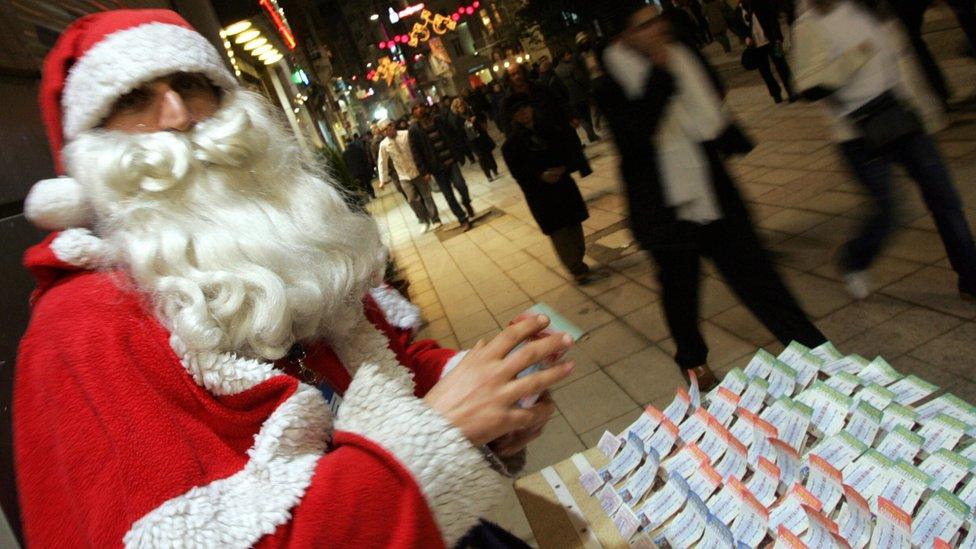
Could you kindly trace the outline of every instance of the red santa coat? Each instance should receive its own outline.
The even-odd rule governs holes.
[[[407,327],[391,325],[377,304],[396,300],[386,292],[366,301],[366,314],[359,328],[342,345],[312,347],[305,362],[345,398],[334,419],[321,392],[268,363],[227,354],[190,353],[154,317],[120,272],[92,269],[112,261],[106,245],[83,229],[73,229],[53,235],[26,253],[25,262],[38,279],[31,322],[21,344],[16,372],[13,414],[16,468],[26,538],[31,547],[220,546],[438,547],[455,543],[497,499],[501,478],[457,429],[419,399],[459,357],[429,341],[409,344]],[[402,321],[412,313],[385,307]]]

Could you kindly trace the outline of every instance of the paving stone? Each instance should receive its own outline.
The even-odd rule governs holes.
[[[571,456],[575,453],[585,450],[585,447],[563,415],[551,419],[545,427],[540,437],[530,443],[527,447],[527,459],[524,474],[531,474]]]
[[[910,308],[911,304],[900,300],[894,299],[882,294],[872,294],[866,299],[853,302],[819,320],[816,324],[824,332],[825,336],[836,344],[844,342],[888,320]]]
[[[670,337],[670,332],[666,322],[660,302],[656,302],[641,308],[623,317],[623,320],[630,326],[650,341],[657,342],[661,341]]]
[[[910,355],[931,364],[936,365],[967,379],[976,381],[976,328],[976,324],[970,323],[964,323],[951,331],[942,335],[919,347],[910,351]]]
[[[957,291],[957,277],[955,273],[948,269],[937,267],[926,267],[886,287],[882,291],[889,295],[927,307],[965,318],[972,319],[976,316],[976,305],[962,300]]]
[[[576,433],[582,433],[590,430],[636,408],[637,404],[609,377],[603,371],[596,371],[569,384],[552,391],[552,395],[563,417]]]
[[[639,308],[645,307],[650,304],[658,300],[658,295],[655,293],[634,282],[628,282],[610,289],[606,292],[596,295],[593,299],[599,303],[605,308],[615,315],[619,316],[623,316]]]
[[[579,347],[601,366],[608,365],[637,352],[649,346],[650,342],[623,322],[616,320],[609,324],[593,330],[588,336],[578,343]]]
[[[645,405],[661,395],[673,395],[678,386],[684,386],[685,382],[672,358],[655,345],[608,366],[603,369],[638,404]]]
[[[712,322],[745,341],[759,347],[767,344],[775,340],[773,334],[745,307],[740,304],[710,318]]]
[[[882,356],[894,358],[912,350],[959,325],[962,321],[958,318],[938,312],[919,308],[912,308],[867,330],[845,342],[840,350],[846,353],[856,353],[866,357]]]

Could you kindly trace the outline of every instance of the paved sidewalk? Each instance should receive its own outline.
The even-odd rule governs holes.
[[[515,315],[536,302],[546,302],[590,334],[571,353],[578,366],[572,377],[552,391],[559,411],[541,438],[530,446],[527,472],[532,472],[594,445],[604,430],[619,431],[632,421],[644,405],[665,406],[682,380],[671,356],[675,348],[663,320],[652,263],[633,243],[624,221],[626,208],[617,173],[617,155],[609,138],[585,148],[596,173],[578,181],[592,215],[584,224],[589,246],[588,262],[606,264],[613,275],[588,287],[576,287],[563,271],[547,238],[538,230],[514,181],[508,176],[498,152],[503,178],[489,184],[476,166],[464,166],[476,210],[493,212],[466,234],[449,229],[422,235],[414,216],[394,190],[371,205],[404,276],[409,279],[411,299],[422,308],[427,324],[420,334],[463,349],[498,332]],[[849,175],[829,140],[829,130],[818,106],[773,104],[757,76],[725,67],[731,87],[727,102],[759,145],[754,152],[733,164],[733,172],[785,279],[818,325],[843,352],[885,357],[899,372],[914,373],[976,403],[976,305],[960,301],[942,244],[916,191],[900,172],[897,178],[904,198],[899,231],[871,272],[875,293],[858,303],[845,292],[832,259],[834,252],[867,213],[867,197]],[[706,262],[701,311],[702,328],[710,348],[710,364],[721,374],[745,361],[760,345],[777,354],[783,348],[748,312]],[[976,111],[951,114],[951,126],[937,136],[947,158],[971,220],[976,223]],[[931,33],[958,98],[976,92],[976,62],[958,56],[961,33],[952,28]],[[532,535],[512,493],[492,518],[529,540]],[[444,216],[449,211],[439,194],[434,194]],[[943,13],[935,14],[936,25],[945,20]]]

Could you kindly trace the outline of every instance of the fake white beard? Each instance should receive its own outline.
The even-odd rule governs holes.
[[[271,360],[283,357],[295,342],[322,337],[333,341],[343,336],[362,315],[362,298],[381,273],[385,254],[375,222],[367,216],[350,211],[337,187],[302,155],[296,141],[264,99],[245,90],[227,93],[217,114],[188,131],[133,134],[98,129],[83,133],[63,150],[69,174],[83,186],[95,210],[96,232],[119,252],[122,264],[140,290],[150,295],[160,321],[192,350],[226,352]]]

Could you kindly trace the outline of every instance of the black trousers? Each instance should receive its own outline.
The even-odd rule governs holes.
[[[921,35],[925,12],[932,0],[895,0],[893,4],[896,14],[905,26],[913,49],[929,85],[939,98],[945,103],[951,95],[944,75],[937,64]]]
[[[746,307],[785,345],[794,340],[812,348],[825,342],[826,338],[807,317],[781,279],[754,231],[746,222],[732,222],[720,220],[702,228],[699,246],[695,249],[667,250],[650,250],[657,264],[665,317],[677,348],[675,359],[679,366],[686,369],[706,365],[708,349],[699,329],[700,280],[701,258],[707,257],[711,259],[728,284]]]
[[[757,58],[759,61],[758,70],[766,85],[770,95],[778,102],[782,100],[782,90],[779,84],[773,75],[770,65],[771,59],[782,82],[782,87],[785,88],[788,96],[793,96],[792,81],[791,71],[783,54],[781,48],[775,48],[771,43],[757,48],[758,53]]]

